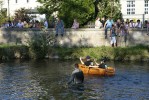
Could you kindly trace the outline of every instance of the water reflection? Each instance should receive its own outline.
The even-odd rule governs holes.
[[[108,62],[108,65],[111,65],[116,67],[116,75],[113,77],[99,77],[95,76],[85,75],[85,81],[83,85],[77,85],[67,86],[66,84],[70,77],[71,72],[72,72],[74,67],[73,67],[75,63],[80,61],[68,61],[48,60],[44,60],[42,61],[14,61],[7,63],[1,63],[0,66],[0,99],[5,100],[9,99],[13,100],[17,99],[18,100],[22,99],[29,100],[148,100],[149,98],[149,85],[149,77],[148,79],[149,73],[149,64],[147,63],[118,63]]]

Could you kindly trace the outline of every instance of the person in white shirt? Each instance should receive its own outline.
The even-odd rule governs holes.
[[[98,29],[102,27],[102,23],[101,23],[99,18],[97,17],[95,21],[95,28],[97,28]]]
[[[130,20],[129,26],[130,28],[134,28],[135,26],[134,22],[132,21],[134,20]]]
[[[138,18],[136,25],[135,23],[135,28],[142,28],[142,24]]]
[[[80,28],[79,27],[79,24],[75,18],[73,24],[71,28],[76,29]]]
[[[23,28],[24,26],[23,22],[20,20],[19,21],[17,25],[18,28]]]

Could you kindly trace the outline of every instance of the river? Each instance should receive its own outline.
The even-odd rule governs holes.
[[[0,100],[149,100],[149,63],[141,62],[129,62],[125,63],[121,62],[107,62],[108,65],[113,66],[116,68],[116,75],[112,77],[101,77],[95,76],[85,75],[85,79],[84,84],[79,86],[73,85],[70,86],[66,85],[67,81],[68,81],[72,71],[73,71],[75,62],[76,63],[80,61],[72,61],[50,60],[30,61],[26,61],[14,60],[16,61],[2,62],[1,61],[0,68]]]

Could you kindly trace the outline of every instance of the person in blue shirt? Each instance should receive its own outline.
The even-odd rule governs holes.
[[[55,27],[56,33],[55,37],[56,36],[57,38],[58,34],[61,34],[62,37],[64,34],[64,24],[63,19],[62,21],[59,17]]]
[[[104,26],[105,30],[105,39],[107,39],[107,33],[108,29],[111,29],[113,23],[114,23],[111,17],[105,22]]]

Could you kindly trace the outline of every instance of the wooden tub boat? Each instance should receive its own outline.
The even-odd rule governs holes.
[[[86,66],[82,64],[79,64],[79,69],[83,71],[84,74],[94,75],[105,76],[111,76],[115,75],[115,68],[111,67],[109,67],[106,69],[96,67],[92,67]]]

